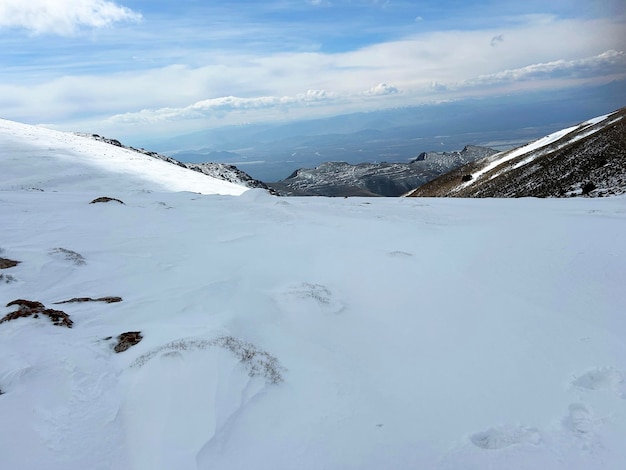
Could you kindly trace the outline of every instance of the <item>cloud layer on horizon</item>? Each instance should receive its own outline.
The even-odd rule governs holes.
[[[229,96],[204,100],[179,108],[169,107],[154,109],[144,109],[138,112],[123,113],[111,117],[110,121],[128,124],[147,123],[216,117],[223,117],[227,114],[267,109],[275,109],[283,111],[303,106],[338,104],[353,104],[365,97],[380,97],[403,93],[393,85],[381,83],[363,92],[349,93],[336,93],[323,90],[311,90],[291,96],[266,96],[251,98]],[[460,91],[489,86],[502,85],[533,80],[553,80],[567,78],[576,79],[594,77],[599,75],[624,78],[626,68],[626,53],[610,50],[595,56],[567,61],[563,60],[534,64],[519,68],[506,70],[488,75],[483,75],[463,81],[449,84],[430,84],[430,88],[436,88],[437,92]]]
[[[467,18],[468,27],[434,21],[428,10],[416,11],[406,25],[393,29],[386,24],[369,22],[367,42],[350,45],[350,37],[337,37],[337,45],[315,44],[318,39],[332,29],[321,15],[308,32],[296,20],[277,26],[267,21],[251,19],[248,23],[230,24],[221,20],[230,16],[230,10],[212,10],[212,28],[206,28],[200,18],[186,16],[183,23],[172,23],[169,14],[141,11],[144,20],[127,29],[104,28],[88,36],[83,29],[110,26],[121,21],[138,21],[143,0],[126,1],[133,9],[106,0],[35,0],[31,3],[6,0],[0,8],[0,27],[25,28],[32,32],[71,35],[57,40],[35,36],[4,35],[7,46],[0,56],[0,106],[6,118],[31,122],[45,122],[56,126],[86,131],[106,126],[126,132],[161,132],[176,121],[179,125],[210,126],[276,119],[295,118],[414,104],[457,98],[602,83],[626,77],[626,39],[622,33],[626,25],[625,17],[562,18],[552,14],[524,14],[494,17],[493,21]],[[269,2],[264,14],[283,15],[290,8],[303,17],[334,8],[339,2],[283,2]],[[350,2],[350,6],[382,16],[395,7],[393,2]],[[360,29],[361,23],[346,23],[345,28]],[[22,9],[19,15],[8,15],[9,8]],[[476,20],[494,24],[478,28]],[[43,15],[45,5],[56,5]],[[32,49],[22,54],[22,43]]]

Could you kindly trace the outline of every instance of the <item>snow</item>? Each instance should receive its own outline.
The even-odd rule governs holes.
[[[597,123],[598,119],[598,118],[588,121],[584,124],[593,123],[589,125],[590,129],[583,132],[578,133],[570,139],[564,142],[553,149],[554,151],[559,150],[564,147],[572,144],[601,130],[602,130],[602,127],[590,127],[594,124]],[[541,155],[540,153],[531,153],[528,157],[514,165],[513,168],[514,169],[521,167],[531,162]],[[610,125],[622,119],[622,115],[607,121],[606,126]]]
[[[582,123],[580,126],[583,127],[591,126],[599,123],[605,120],[615,113],[609,113],[604,115],[593,118]]]
[[[81,190],[106,187],[110,191],[134,187],[147,190],[188,191],[206,194],[222,194],[239,195],[247,188],[203,175],[193,171],[135,152],[82,136],[61,132],[0,119],[0,150],[2,177],[0,189],[42,189],[46,190],[69,189]]]
[[[52,137],[42,130],[42,148],[13,138],[10,153],[0,152],[0,257],[22,261],[15,267],[0,270],[11,282],[0,281],[0,318],[16,309],[4,304],[22,297],[68,313],[74,322],[72,329],[55,326],[46,318],[21,318],[0,324],[0,449],[3,469],[93,469],[381,469],[622,469],[626,456],[626,335],[625,198],[473,200],[455,199],[275,198],[260,190],[249,190],[238,197],[167,191],[145,177],[134,188],[110,168],[89,167],[89,184],[73,173],[49,177],[59,165],[32,165],[34,155],[44,158]],[[140,330],[144,340],[120,354],[113,352],[117,334]],[[54,303],[74,297],[121,296],[122,303]],[[84,159],[82,148],[63,152],[66,171]],[[88,204],[95,196],[112,194],[126,203]],[[58,253],[59,247],[82,255],[84,264]],[[21,187],[42,180],[44,192]]]

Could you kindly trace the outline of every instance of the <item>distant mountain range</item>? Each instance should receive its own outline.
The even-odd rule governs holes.
[[[314,195],[325,196],[497,197],[568,197],[581,195],[595,197],[626,194],[626,107],[555,132],[514,149],[499,152],[491,148],[468,145],[461,151],[441,152],[423,152],[407,163],[370,163],[326,162],[309,169],[300,167],[284,180],[274,183],[266,183],[253,178],[233,165],[221,163],[183,163],[174,158],[140,148],[125,146],[118,141],[93,134],[76,135],[0,120],[0,135],[7,158],[1,188],[53,190],[58,182],[72,174],[80,174],[83,182],[101,177],[93,168],[102,167],[136,179],[138,185],[143,185],[148,173],[163,186],[173,189],[179,188],[183,178],[186,182],[183,190],[223,194],[240,193],[249,188],[261,188],[275,195],[292,196]],[[26,147],[32,150],[28,155],[36,160],[46,178],[27,171],[24,166],[12,166],[13,153],[23,154]],[[51,155],[45,159],[37,158],[44,150]]]
[[[212,162],[198,163],[183,163],[174,158],[141,148],[123,145],[120,141],[95,134],[79,134],[79,135],[154,158],[222,180],[249,188],[257,188],[264,189],[275,195],[288,196],[381,196],[393,197],[399,196],[453,169],[473,160],[497,153],[497,150],[476,146],[468,145],[462,151],[444,152],[423,152],[409,163],[363,163],[354,165],[343,162],[327,162],[313,169],[298,169],[288,179],[275,183],[265,183],[250,176],[233,165]]]
[[[158,153],[122,145],[119,141],[94,135],[86,136],[129,150],[137,152],[222,180],[250,188],[262,188],[275,195],[290,196],[327,196],[331,197],[366,196],[395,197],[405,195],[412,197],[539,197],[602,196],[626,193],[626,107],[616,111],[557,131],[519,147],[501,152],[481,146],[467,145],[461,151],[441,152],[423,152],[408,163],[371,163],[325,162],[313,168],[299,168],[284,180],[267,184],[253,178],[233,165],[221,163],[185,163]]]
[[[154,140],[129,141],[130,145],[145,147],[184,162],[215,162],[235,165],[256,179],[266,182],[276,182],[284,179],[300,168],[314,168],[326,162],[345,162],[355,165],[361,163],[408,163],[422,151],[435,150],[439,152],[459,150],[469,143],[502,151],[515,147],[593,116],[598,116],[614,109],[626,96],[626,79],[590,89],[576,88],[561,92],[516,94],[487,99],[468,99],[327,117],[304,121],[295,119],[282,122],[254,123],[208,129],[185,135]]]
[[[407,195],[415,197],[566,197],[582,195],[596,197],[622,194],[626,192],[626,107],[615,112],[592,119],[554,133],[523,146],[474,161],[424,184]]]
[[[354,165],[344,162],[326,162],[312,169],[299,169],[287,178],[277,183],[268,183],[278,194],[286,196],[386,196],[390,197],[399,196],[427,182],[440,175],[474,160],[494,154],[498,151],[488,148],[468,145],[462,151],[444,152],[424,152],[409,163],[362,163]]]

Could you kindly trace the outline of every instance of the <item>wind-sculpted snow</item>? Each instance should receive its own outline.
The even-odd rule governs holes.
[[[290,470],[397,469],[482,470],[486,469],[621,470],[626,459],[626,324],[624,320],[626,260],[624,197],[544,199],[277,198],[258,188],[236,197],[118,187],[114,195],[125,203],[88,204],[96,197],[110,194],[119,177],[104,170],[97,180],[108,184],[84,191],[74,175],[48,192],[4,188],[0,193],[1,257],[13,261],[0,271],[0,319],[17,308],[3,306],[15,299],[30,299],[48,307],[70,299],[61,306],[72,321],[72,329],[56,326],[46,317],[31,315],[0,323],[0,465],[1,469],[100,470]],[[118,354],[114,349],[124,332],[142,340]],[[15,159],[8,166],[14,176],[31,163]],[[89,301],[116,297],[120,302]]]
[[[283,381],[282,373],[284,369],[276,358],[267,352],[260,350],[252,344],[231,336],[221,336],[210,340],[202,339],[180,339],[166,344],[156,349],[137,358],[131,365],[131,367],[141,367],[157,355],[171,355],[177,351],[204,350],[211,347],[216,347],[223,348],[231,352],[237,358],[247,371],[250,377],[263,377],[269,384],[277,384]]]
[[[278,380],[276,375],[264,375],[261,364],[269,365],[259,357],[242,358],[228,346],[229,340],[224,337],[210,341],[192,340],[175,340],[137,358],[131,365],[126,377],[129,389],[121,406],[121,411],[129,436],[129,443],[132,447],[129,469],[196,469],[200,453],[224,432],[237,415],[245,412],[251,401],[264,392],[272,380]],[[262,353],[248,344],[232,339],[254,353]],[[153,415],[148,426],[145,419]]]

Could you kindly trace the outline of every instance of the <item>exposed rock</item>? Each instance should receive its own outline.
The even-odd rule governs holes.
[[[248,174],[240,170],[236,167],[237,166],[219,163],[185,163],[184,166],[190,169],[194,170],[215,178],[220,179],[237,184],[243,185],[250,188],[258,188],[266,190],[274,195],[278,195],[277,191],[266,184],[249,176]]]
[[[64,326],[68,328],[72,328],[73,322],[65,312],[58,310],[50,309],[46,309],[44,305],[40,302],[21,299],[17,299],[6,304],[7,307],[15,305],[18,306],[18,310],[8,314],[0,320],[1,323],[21,318],[32,316],[37,319],[40,314],[49,317],[55,326]]]
[[[40,302],[21,299],[17,299],[13,301],[12,301],[5,305],[8,307],[15,305],[19,306],[20,309],[42,309],[46,307]]]
[[[126,332],[121,334],[117,337],[118,341],[114,348],[115,352],[118,353],[125,351],[131,347],[137,344],[141,341],[143,337],[139,331],[135,332]]]
[[[20,262],[20,261],[13,260],[5,258],[0,257],[0,269],[5,269],[17,266]]]
[[[121,204],[124,204],[124,202],[118,199],[104,196],[103,197],[99,197],[91,201],[90,204],[99,203],[117,202]]]
[[[86,297],[74,298],[67,300],[58,302],[54,302],[54,304],[76,303],[89,302],[97,302],[114,303],[121,302],[123,299],[120,297],[109,296],[109,297],[94,298]]]
[[[582,190],[582,194],[585,195],[589,194],[592,191],[598,188],[597,187],[593,182],[588,182],[584,184],[581,189]]]

